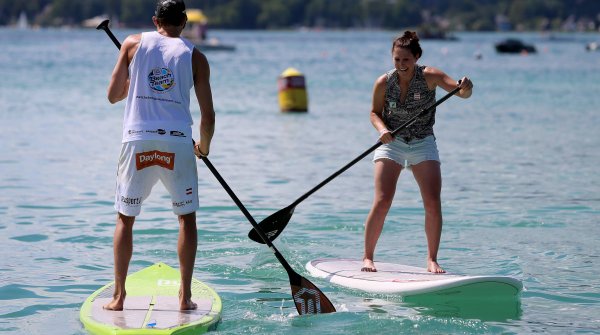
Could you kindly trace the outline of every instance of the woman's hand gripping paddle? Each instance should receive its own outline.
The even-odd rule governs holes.
[[[288,274],[292,293],[292,297],[297,310],[300,315],[311,314],[332,313],[336,311],[335,307],[322,291],[311,282],[294,271],[289,264],[267,237],[265,235],[254,219],[234,193],[207,157],[201,157],[201,158],[217,179],[246,217],[253,226],[259,237],[263,239],[262,243],[266,243],[273,252]],[[104,20],[97,28],[105,31],[116,46],[120,49],[121,44],[114,36],[108,27],[108,20]]]
[[[281,233],[288,223],[292,216],[296,206],[322,187],[362,159],[383,144],[380,140],[372,146],[353,160],[327,178],[316,186],[300,197],[290,205],[274,213],[259,223],[260,228],[268,238],[272,241]],[[401,130],[409,126],[416,121],[418,117],[430,111],[458,92],[461,89],[458,87],[453,90],[437,101],[431,106],[422,110],[410,119],[391,132],[393,137]],[[255,228],[249,232],[248,237],[254,241],[260,243],[265,243]]]

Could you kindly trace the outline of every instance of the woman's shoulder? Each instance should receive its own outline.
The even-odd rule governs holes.
[[[381,75],[375,80],[375,85],[385,85],[387,81],[388,77],[388,75],[389,74],[385,73]]]
[[[426,81],[427,81],[430,88],[437,86],[443,79],[446,75],[443,71],[438,68],[429,66],[427,66],[423,68],[423,75]]]
[[[444,74],[444,72],[438,68],[430,66],[423,65],[422,67],[421,65],[421,69],[424,75],[430,77],[440,76]]]
[[[384,84],[395,74],[397,70],[395,69],[396,68],[392,69],[379,76],[376,80],[376,84]]]

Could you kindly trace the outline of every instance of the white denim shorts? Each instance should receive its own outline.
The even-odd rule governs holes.
[[[375,150],[373,162],[383,159],[389,159],[394,161],[400,165],[407,168],[420,163],[424,161],[431,160],[440,162],[438,149],[437,148],[435,137],[432,135],[418,140],[414,140],[407,143],[401,139],[397,138],[391,143],[381,145],[380,147]]]
[[[196,160],[193,150],[192,142],[186,143],[146,140],[123,142],[119,161],[114,209],[127,216],[136,216],[140,214],[142,203],[149,196],[154,185],[160,180],[171,195],[173,212],[177,215],[189,214],[196,211],[199,207],[198,194],[198,182]]]

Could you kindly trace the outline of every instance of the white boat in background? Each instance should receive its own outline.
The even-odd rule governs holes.
[[[208,19],[200,9],[187,9],[186,12],[188,19],[188,26],[181,35],[186,38],[196,45],[201,51],[233,51],[237,48],[233,45],[220,43],[220,40],[214,37],[208,38]]]
[[[82,26],[86,28],[95,28],[102,22],[108,19],[109,19],[108,15],[99,15],[82,21]]]
[[[26,13],[23,11],[21,11],[16,27],[19,29],[29,29],[30,27],[27,17]]]
[[[211,38],[207,40],[196,40],[190,39],[198,48],[201,51],[235,51],[235,46],[226,44],[222,44],[218,39],[214,38]]]

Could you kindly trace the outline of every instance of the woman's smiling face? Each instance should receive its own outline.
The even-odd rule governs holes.
[[[410,49],[406,48],[398,47],[394,47],[392,54],[392,59],[395,67],[398,71],[400,75],[411,74],[414,68],[418,58],[413,55]]]

